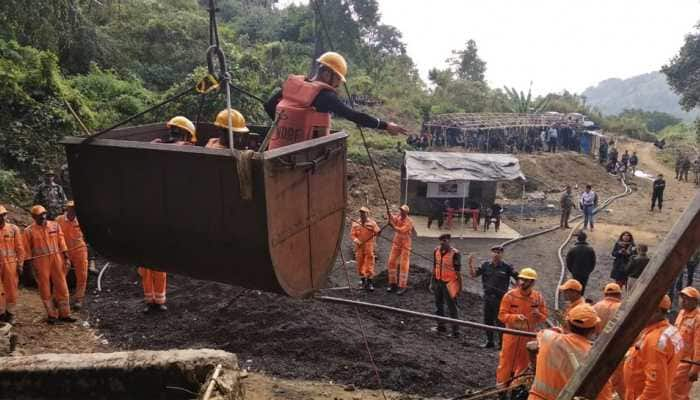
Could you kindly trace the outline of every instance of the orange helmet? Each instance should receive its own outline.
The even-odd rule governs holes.
[[[36,205],[32,207],[30,211],[33,216],[37,216],[46,213],[47,211],[43,206],[39,205]]]

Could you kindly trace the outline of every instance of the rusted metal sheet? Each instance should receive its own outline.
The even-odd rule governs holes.
[[[82,138],[64,138],[77,211],[88,242],[102,254],[113,260],[180,274],[298,297],[306,296],[322,286],[332,265],[342,232],[346,194],[345,188],[346,134],[340,133],[256,155],[253,160],[253,197],[250,201],[241,199],[236,169],[237,157],[230,150],[208,149],[197,146],[173,146],[148,143],[165,132],[162,124],[116,130],[82,146]],[[203,144],[215,134],[215,127],[203,123],[198,132],[199,144]],[[264,135],[265,127],[251,127],[252,131]],[[303,163],[315,159],[319,160],[315,166]]]

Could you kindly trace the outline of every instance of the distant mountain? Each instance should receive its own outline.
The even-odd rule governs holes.
[[[602,81],[597,86],[588,88],[581,94],[587,98],[587,103],[597,107],[606,115],[612,115],[620,113],[625,109],[637,108],[647,111],[656,111],[665,112],[686,120],[691,120],[697,117],[700,113],[696,110],[690,113],[683,111],[678,102],[680,97],[673,92],[666,80],[665,75],[660,72],[653,72],[625,79],[612,78]]]

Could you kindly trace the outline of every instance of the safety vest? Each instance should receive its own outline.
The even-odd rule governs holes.
[[[621,304],[621,300],[616,298],[610,297],[606,297],[593,306],[593,307],[601,321],[599,328],[601,331],[618,310]]]
[[[3,227],[0,230],[0,265],[22,261],[25,256],[22,235],[21,237],[21,232],[16,225],[5,223]]]
[[[331,117],[330,113],[323,113],[316,111],[312,105],[318,94],[323,90],[331,90],[335,92],[333,87],[322,82],[306,80],[305,76],[290,75],[282,87],[282,98],[276,108],[276,124],[270,140],[269,149],[277,148],[327,135],[330,133]]]
[[[443,255],[439,246],[435,249],[434,256],[435,263],[434,268],[434,278],[440,281],[451,282],[458,279],[458,272],[454,268],[454,256],[459,253],[455,248],[451,248]]]
[[[69,250],[73,250],[81,248],[86,248],[86,244],[77,218],[76,216],[72,221],[68,219],[66,215],[57,216],[56,221],[59,225],[64,235],[65,241],[67,246]]]
[[[696,343],[698,340],[696,335],[700,335],[700,312],[697,308],[689,312],[683,309],[679,313],[676,320],[675,325],[679,332],[684,344],[682,352],[682,358],[691,360],[692,361],[700,361],[700,349],[696,349]],[[693,366],[696,370],[700,368]]]

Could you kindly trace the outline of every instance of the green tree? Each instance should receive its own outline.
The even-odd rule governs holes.
[[[504,87],[507,99],[507,106],[511,112],[518,113],[538,113],[544,111],[549,102],[549,96],[542,98],[534,99],[531,92],[531,87],[530,87],[526,96],[522,91],[518,92],[515,88]]]
[[[453,56],[446,61],[453,67],[456,74],[459,79],[474,81],[479,81],[483,82],[485,78],[486,64],[478,55],[478,49],[475,41],[471,39],[466,42],[465,49],[452,51]]]
[[[696,107],[700,102],[700,74],[700,33],[695,32],[686,36],[684,44],[677,55],[673,57],[669,64],[664,65],[661,70],[667,77],[668,82],[675,92],[681,96],[680,103],[683,108],[688,111]],[[700,29],[700,24],[695,26]]]

